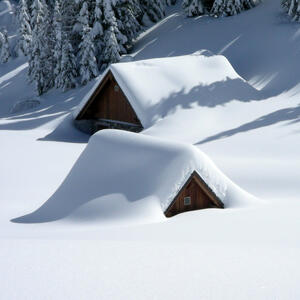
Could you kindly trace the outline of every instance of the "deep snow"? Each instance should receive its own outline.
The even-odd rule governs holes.
[[[31,86],[26,81],[26,66],[22,57],[0,66],[0,186],[0,299],[230,299],[299,299],[300,245],[299,197],[300,191],[299,125],[300,117],[299,94],[299,69],[297,65],[300,53],[299,25],[289,22],[281,12],[279,0],[266,0],[260,6],[235,17],[217,20],[205,17],[185,19],[178,7],[171,8],[166,18],[141,35],[129,59],[135,60],[189,54],[202,49],[207,49],[216,54],[222,54],[228,59],[238,74],[259,90],[261,97],[246,101],[229,99],[224,103],[211,107],[199,105],[196,118],[188,107],[175,114],[170,113],[143,133],[166,141],[193,144],[210,157],[220,170],[243,189],[263,200],[251,206],[244,205],[221,210],[202,210],[179,215],[171,219],[145,224],[135,216],[120,224],[112,216],[104,223],[99,208],[102,204],[96,199],[83,204],[66,217],[50,223],[24,224],[9,221],[32,212],[46,203],[64,180],[85,148],[88,137],[73,128],[70,114],[94,83],[65,93],[51,91],[42,97],[36,97]],[[29,99],[37,99],[42,103],[39,107],[15,114],[10,113],[14,103]],[[117,205],[128,207],[127,198],[118,195]],[[106,202],[115,200],[111,195],[107,197]]]

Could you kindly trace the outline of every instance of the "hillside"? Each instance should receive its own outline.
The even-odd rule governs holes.
[[[167,17],[140,35],[131,54],[122,59],[128,61],[191,54],[204,49],[225,56],[236,72],[255,92],[246,95],[227,96],[214,101],[190,101],[189,106],[178,105],[175,110],[166,111],[162,117],[142,132],[143,138],[135,137],[131,140],[144,160],[143,147],[152,144],[151,156],[145,167],[151,170],[154,161],[163,157],[163,162],[174,163],[177,146],[183,143],[208,156],[225,176],[246,192],[237,196],[253,194],[257,199],[252,202],[242,200],[224,210],[205,210],[186,213],[166,220],[144,191],[144,202],[137,201],[132,209],[128,190],[119,185],[119,194],[104,185],[96,196],[91,193],[84,203],[73,203],[87,187],[98,188],[89,178],[105,178],[106,168],[101,168],[107,161],[126,165],[126,156],[134,161],[131,146],[116,134],[100,133],[91,139],[98,145],[92,152],[102,154],[101,145],[110,148],[112,144],[118,151],[110,151],[94,165],[89,164],[85,153],[91,153],[92,145],[86,147],[89,137],[75,129],[72,124],[72,114],[84,96],[95,85],[96,80],[85,86],[63,93],[54,89],[40,97],[36,96],[26,77],[27,65],[23,58],[15,58],[6,64],[0,65],[0,200],[0,275],[1,299],[231,299],[300,299],[298,283],[300,266],[299,247],[300,176],[299,137],[300,106],[299,99],[300,69],[298,64],[300,52],[299,25],[291,22],[280,12],[280,0],[265,0],[262,4],[235,17],[216,19],[207,17],[185,18],[179,5],[169,8]],[[18,218],[36,211],[38,217],[33,224]],[[41,221],[44,211],[53,216],[53,222]],[[0,16],[8,15],[7,6],[0,6]],[[80,172],[88,185],[80,187]],[[111,175],[122,182],[122,172]],[[192,99],[193,92],[186,92],[186,99]],[[61,211],[64,203],[68,209],[67,214]],[[133,180],[140,180],[139,172]],[[10,39],[15,37],[11,28]],[[163,178],[159,176],[159,187]],[[120,156],[115,161],[113,155]]]

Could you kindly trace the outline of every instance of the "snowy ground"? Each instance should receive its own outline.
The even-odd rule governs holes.
[[[200,107],[202,112],[200,120],[195,121],[195,129],[191,130],[189,119],[183,123],[185,114],[190,116],[187,107],[176,114],[170,113],[162,120],[146,130],[145,134],[196,145],[209,156],[224,173],[245,190],[263,200],[249,207],[197,211],[179,215],[170,219],[142,224],[134,220],[129,224],[119,224],[109,220],[102,222],[97,201],[87,202],[67,217],[51,223],[22,224],[9,221],[36,210],[47,201],[63,181],[86,146],[88,137],[74,129],[69,115],[92,85],[65,93],[51,92],[38,99],[26,81],[26,66],[21,58],[0,66],[0,290],[0,299],[231,299],[299,299],[300,254],[300,158],[299,154],[300,142],[300,86],[298,61],[300,54],[300,28],[298,24],[290,24],[279,9],[280,0],[266,0],[261,6],[236,17],[217,20],[205,17],[192,19],[183,18],[177,7],[171,9],[169,16],[140,36],[132,55],[135,60],[140,59],[188,54],[204,49],[225,55],[238,73],[260,91],[258,99],[242,99]],[[16,102],[37,99],[42,103],[39,107],[15,114],[9,113]]]

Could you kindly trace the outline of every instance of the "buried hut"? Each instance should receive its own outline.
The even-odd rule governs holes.
[[[224,205],[220,199],[201,177],[196,171],[194,171],[178,192],[172,201],[165,210],[164,213],[166,217],[171,217],[180,213],[196,210],[208,208],[224,208]]]
[[[96,82],[94,86],[84,98],[74,113],[76,127],[87,133],[92,134],[101,129],[120,129],[137,132],[150,127],[157,121],[180,107],[191,107],[195,102],[202,106],[212,106],[217,103],[221,104],[222,99],[233,99],[240,94],[250,94],[253,90],[235,71],[227,59],[221,55],[209,55],[206,51],[195,54],[173,57],[160,58],[112,64]]]
[[[99,130],[109,128],[121,129],[131,131],[138,132],[143,129],[142,125],[135,112],[123,91],[120,87],[116,79],[111,70],[108,70],[103,77],[95,90],[91,95],[86,104],[79,113],[76,119],[75,123],[79,129],[88,133],[93,133]]]
[[[137,221],[149,222],[162,220],[162,216],[171,217],[184,212],[206,208],[238,207],[256,199],[235,184],[219,170],[209,158],[195,146],[146,135],[118,130],[102,130],[93,135],[89,140],[88,144],[64,181],[53,195],[36,211],[15,221],[16,222],[42,222],[58,220],[73,214],[87,217],[91,212],[91,217],[100,221],[106,222],[137,219]],[[119,154],[122,148],[122,155]]]

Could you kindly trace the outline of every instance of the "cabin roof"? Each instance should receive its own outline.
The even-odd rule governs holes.
[[[167,141],[142,134],[138,134],[119,130],[114,130],[110,129],[95,133],[90,140],[85,155],[87,164],[85,168],[86,172],[90,172],[94,169],[97,174],[97,188],[104,190],[113,183],[112,190],[127,195],[128,199],[140,199],[145,198],[152,194],[157,198],[163,211],[165,212],[191,176],[195,175],[204,183],[206,191],[208,192],[217,206],[221,207],[226,204],[227,188],[226,180],[222,174],[215,166],[210,159],[195,146],[185,144],[171,141]],[[122,149],[122,155],[113,155],[118,149]],[[102,173],[105,178],[101,179],[102,174],[101,169],[110,170]],[[103,187],[99,186],[102,182],[106,182]]]
[[[73,116],[76,118],[87,103],[101,82],[109,72],[111,72],[136,113],[144,128],[150,127],[156,121],[164,116],[164,112],[172,110],[179,106],[185,106],[191,102],[191,97],[196,100],[203,99],[211,99],[210,103],[214,103],[212,98],[217,97],[221,93],[232,92],[232,84],[224,84],[227,82],[235,82],[235,90],[246,89],[247,93],[251,88],[248,83],[237,74],[227,59],[221,55],[215,55],[209,56],[196,53],[196,54],[173,57],[159,58],[137,61],[112,64],[98,79],[93,87],[86,95],[75,111]]]

